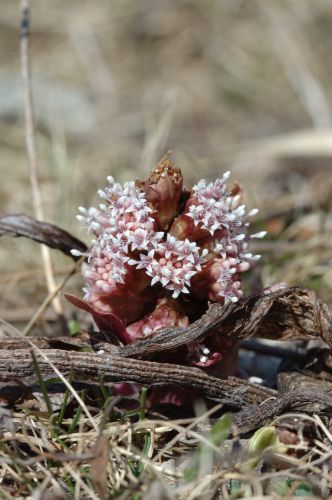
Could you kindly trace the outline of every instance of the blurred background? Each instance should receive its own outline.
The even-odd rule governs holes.
[[[312,287],[332,306],[332,226],[331,205],[332,183],[332,6],[330,0],[182,0],[126,0],[100,1],[31,0],[31,52],[40,180],[45,218],[89,242],[89,238],[75,218],[78,205],[88,206],[97,204],[97,189],[106,185],[106,175],[113,175],[121,182],[135,178],[144,178],[166,152],[171,150],[174,163],[182,168],[187,187],[202,177],[212,179],[227,170],[245,187],[248,205],[261,208],[256,227],[269,230],[269,237],[257,244],[257,252],[264,254],[260,266],[265,287],[279,281]],[[0,212],[33,213],[24,138],[24,114],[20,66],[19,33],[20,12],[18,3],[0,0]],[[2,238],[0,249],[0,316],[10,322],[26,322],[47,293],[38,245],[25,240]],[[72,267],[69,260],[52,251],[57,281]],[[79,293],[83,283],[77,274],[65,289]]]

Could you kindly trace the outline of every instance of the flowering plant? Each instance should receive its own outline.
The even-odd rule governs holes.
[[[247,212],[241,200],[243,192],[238,184],[228,187],[229,171],[212,183],[201,180],[189,191],[184,190],[181,171],[166,159],[161,162],[146,181],[127,182],[121,185],[108,176],[109,186],[98,192],[102,202],[98,208],[80,208],[78,219],[86,224],[88,229],[94,236],[83,271],[86,284],[84,300],[73,296],[67,296],[74,305],[90,312],[101,329],[114,331],[123,343],[129,343],[146,336],[165,326],[186,326],[200,316],[207,308],[209,301],[223,303],[238,301],[243,294],[241,287],[241,274],[249,269],[252,262],[260,258],[249,251],[250,239],[264,237],[265,231],[249,235],[249,218],[257,213],[257,208]],[[213,342],[211,346],[199,344],[187,345],[186,362],[206,367],[220,363],[230,345],[220,332],[218,343]],[[73,255],[84,255],[76,250],[72,250]]]

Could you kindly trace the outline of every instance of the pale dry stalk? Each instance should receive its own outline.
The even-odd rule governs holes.
[[[29,49],[29,0],[21,0],[20,4],[21,16],[21,40],[20,44],[21,64],[21,68],[24,90],[25,135],[26,145],[33,204],[36,218],[40,220],[44,219],[42,203],[38,178],[38,165],[36,149],[34,119],[30,64]],[[56,289],[56,285],[52,265],[50,250],[45,246],[41,244],[41,253],[47,286],[50,296]],[[57,315],[62,315],[62,306],[59,297],[54,296],[52,303],[53,307]]]

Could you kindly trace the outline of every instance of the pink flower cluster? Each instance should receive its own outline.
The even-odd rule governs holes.
[[[82,207],[79,208],[80,213],[76,218],[87,224],[87,229],[95,235],[88,257],[89,266],[85,269],[83,273],[88,285],[86,289],[86,301],[98,289],[103,292],[111,293],[119,283],[125,284],[130,264],[135,266],[136,262],[131,258],[135,252],[145,251],[153,253],[162,239],[164,232],[157,232],[155,222],[151,215],[153,209],[147,205],[145,194],[137,189],[134,182],[128,182],[122,186],[114,181],[113,177],[108,177],[109,187],[99,191],[99,195],[104,203],[100,204],[99,209],[93,208],[86,209]],[[73,250],[74,255],[80,255],[77,251]]]
[[[197,319],[198,311],[205,310],[209,301],[224,303],[229,301],[236,302],[243,294],[241,287],[241,273],[249,269],[251,262],[260,258],[248,251],[251,238],[263,238],[265,232],[248,235],[249,218],[257,213],[257,208],[248,212],[241,200],[242,194],[240,186],[228,187],[229,171],[212,183],[201,180],[189,191],[184,190],[181,171],[164,159],[146,181],[127,182],[123,185],[116,183],[112,177],[108,178],[109,186],[98,193],[102,201],[98,208],[80,209],[78,219],[86,224],[88,229],[94,236],[83,272],[86,284],[84,301],[78,298],[68,298],[76,305],[91,312],[99,325],[103,314],[102,326],[105,330],[105,317],[113,321],[109,329],[115,329],[122,341],[129,342],[143,336],[149,335],[162,326],[183,326]],[[203,353],[202,358],[204,363],[207,355]],[[73,250],[73,254],[80,255],[79,251]]]

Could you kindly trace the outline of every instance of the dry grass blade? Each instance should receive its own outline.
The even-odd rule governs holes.
[[[22,332],[22,335],[25,336],[29,334],[34,325],[38,320],[51,302],[54,297],[61,291],[68,281],[72,275],[76,273],[84,257],[79,257],[77,262],[70,271],[59,283],[52,292],[47,296],[34,314],[29,321]]]

